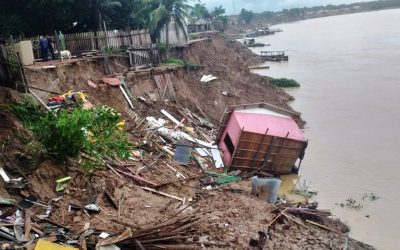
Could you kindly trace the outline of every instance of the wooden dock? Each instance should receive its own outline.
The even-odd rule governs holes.
[[[288,57],[289,56],[285,55],[285,51],[261,51],[261,55],[260,56],[262,60],[267,61],[288,61]]]
[[[270,66],[256,65],[252,65],[254,66],[249,66],[249,69],[269,69],[270,67]]]

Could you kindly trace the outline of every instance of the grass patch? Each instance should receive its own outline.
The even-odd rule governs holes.
[[[268,79],[270,83],[279,87],[286,87],[284,88],[291,87],[300,87],[300,85],[297,81],[293,79],[283,78],[271,78],[273,79]]]
[[[193,40],[198,39],[201,37],[197,34],[189,34],[189,40]]]
[[[161,63],[163,64],[168,65],[174,65],[183,66],[185,65],[184,61],[178,58],[170,58],[165,60]]]
[[[184,62],[184,61],[178,58],[171,58],[164,60],[162,63],[162,65],[166,65],[183,66],[183,67],[185,70],[194,71],[199,69],[200,67],[200,65],[188,62]]]

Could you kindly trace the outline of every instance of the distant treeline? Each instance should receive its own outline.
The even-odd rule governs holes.
[[[284,9],[278,12],[268,11],[263,12],[259,13],[254,13],[251,23],[255,24],[264,23],[274,24],[288,22],[296,21],[306,19],[328,16],[344,14],[370,11],[386,9],[395,8],[400,8],[400,0],[377,0],[379,1],[364,2],[348,4],[320,6],[288,9]]]

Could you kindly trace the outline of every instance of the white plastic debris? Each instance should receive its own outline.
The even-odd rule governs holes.
[[[107,238],[110,234],[106,232],[101,232],[103,233],[100,233],[99,237],[103,239]]]
[[[206,83],[216,79],[218,78],[212,75],[203,75],[201,79],[199,80],[202,82]]]
[[[84,207],[85,209],[90,211],[99,212],[100,210],[100,208],[95,204],[89,204]]]

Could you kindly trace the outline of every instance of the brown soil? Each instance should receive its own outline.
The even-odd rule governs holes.
[[[177,104],[195,111],[204,113],[217,122],[227,107],[238,104],[266,102],[288,109],[292,109],[286,103],[293,98],[279,88],[269,83],[262,77],[251,73],[248,66],[260,63],[259,59],[246,47],[234,41],[228,41],[218,35],[213,35],[213,39],[190,43],[187,47],[175,49],[169,56],[182,58],[185,62],[201,66],[199,70],[192,71],[171,67],[164,67],[153,69],[127,72],[120,66],[113,64],[113,60],[125,66],[127,62],[117,58],[112,60],[109,66],[112,72],[125,75],[127,83],[134,97],[144,96],[148,93],[159,93],[152,75],[170,73],[177,100]],[[63,93],[72,89],[85,91],[89,96],[89,100],[96,105],[107,104],[122,112],[128,106],[118,87],[112,87],[101,84],[99,88],[94,89],[87,85],[87,80],[91,79],[96,83],[100,83],[100,78],[105,75],[102,59],[93,58],[82,60],[75,60],[68,63],[63,63],[52,69],[44,69],[26,70],[28,85],[59,93]],[[218,79],[205,84],[200,81],[201,76],[210,74],[215,75]],[[34,90],[44,99],[48,98],[51,94],[38,90]],[[222,95],[223,90],[231,93],[231,97]]]
[[[1,153],[5,170],[19,169],[29,182],[24,194],[37,196],[40,202],[46,204],[54,204],[50,219],[71,229],[74,234],[80,232],[88,224],[99,232],[104,231],[115,233],[121,232],[128,226],[133,232],[158,225],[169,218],[176,217],[176,213],[182,209],[182,203],[173,199],[151,193],[140,188],[138,183],[126,177],[121,178],[108,170],[98,171],[92,174],[83,172],[76,162],[72,160],[57,165],[49,160],[43,161],[33,169],[26,169],[24,162],[17,159],[24,151],[24,143],[20,135],[29,136],[30,132],[25,129],[11,112],[3,107],[0,111],[0,145],[11,160],[7,161]],[[260,77],[249,72],[248,65],[256,64],[258,60],[248,49],[237,43],[215,36],[212,41],[208,40],[190,44],[187,48],[176,49],[175,54],[188,62],[202,65],[202,69],[195,71],[189,71],[167,67],[142,71],[122,72],[122,67],[110,63],[111,71],[125,75],[129,88],[135,97],[158,92],[156,85],[152,76],[156,74],[170,74],[177,97],[177,105],[186,107],[199,113],[203,113],[213,120],[218,120],[227,106],[234,104],[265,101],[286,108],[290,96],[277,87],[271,85]],[[258,239],[258,232],[266,229],[277,213],[277,208],[257,198],[250,194],[251,184],[247,179],[209,190],[204,188],[196,177],[203,174],[194,162],[185,167],[174,163],[171,158],[164,156],[155,164],[140,173],[144,179],[159,183],[175,182],[158,188],[159,190],[180,197],[185,197],[187,207],[181,214],[196,214],[202,217],[201,221],[189,229],[195,229],[196,235],[192,240],[196,242],[204,241],[218,243],[211,248],[232,249],[250,249],[249,243],[250,239]],[[88,99],[95,105],[109,105],[123,112],[128,105],[117,87],[102,85],[98,79],[104,75],[104,69],[98,59],[73,60],[70,64],[59,65],[54,69],[26,72],[29,85],[55,92],[65,92],[71,89],[82,90],[88,93]],[[312,225],[302,226],[282,216],[270,229],[271,238],[267,240],[263,249],[343,249],[346,241],[345,236],[341,236]],[[174,111],[177,107],[159,103],[145,105],[135,101],[137,112],[146,115],[150,114],[159,116],[159,109],[164,108]],[[69,192],[56,202],[51,200],[59,196],[55,191],[56,179],[69,175],[73,178],[69,184]],[[70,203],[82,206],[94,202],[101,207],[101,213],[88,215],[80,211],[67,211]],[[128,168],[134,171],[155,161],[158,150],[151,148],[145,151],[145,157]],[[1,88],[0,93],[0,103],[11,103],[21,97],[11,91]],[[185,181],[179,181],[174,172],[165,166],[165,161],[192,179]],[[115,201],[122,201],[118,212],[104,197],[104,191],[108,192]],[[371,247],[350,239],[348,243],[349,249],[372,249]],[[213,74],[219,79],[203,85],[199,80],[203,74]],[[330,228],[336,228],[338,222],[327,220],[321,223]],[[102,86],[95,89],[85,83],[90,79]],[[33,90],[44,98],[51,96],[48,92]],[[222,96],[221,91],[229,91],[234,97]],[[40,207],[33,210],[37,214],[44,213]],[[139,141],[144,139],[131,134],[133,139]],[[20,194],[12,197],[21,200]],[[91,241],[87,241],[91,247],[95,244]],[[1,195],[12,196],[5,192]]]

